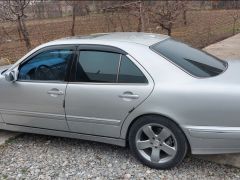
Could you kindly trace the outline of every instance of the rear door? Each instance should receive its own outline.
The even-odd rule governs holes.
[[[80,133],[98,135],[112,137],[120,137],[120,126],[123,120],[142,102],[146,99],[153,89],[153,81],[141,65],[130,56],[120,50],[103,46],[88,46],[87,48],[83,47],[79,48],[79,54],[75,64],[76,66],[76,71],[74,79],[67,86],[65,103],[66,117],[71,131]]]

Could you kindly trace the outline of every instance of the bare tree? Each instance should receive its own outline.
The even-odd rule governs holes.
[[[129,2],[124,4],[125,7],[127,8],[129,15],[134,16],[136,17],[138,21],[137,26],[137,30],[138,32],[142,32],[145,31],[145,19],[147,11],[146,4],[147,3],[143,0],[138,0],[140,1]]]
[[[31,44],[28,30],[26,26],[25,20],[27,16],[26,17],[25,11],[28,6],[30,2],[30,0],[16,0],[14,1],[8,0],[1,2],[0,19],[4,21],[9,21],[14,22],[17,24],[17,28],[19,32],[19,38],[24,40],[26,46],[29,51],[31,48]]]
[[[117,31],[118,25],[119,23],[120,25],[121,31],[124,31],[124,27],[122,23],[122,18],[121,13],[124,11],[121,5],[122,2],[120,1],[116,2],[112,1],[98,1],[96,4],[97,9],[96,9],[98,13],[103,13],[106,20],[107,27],[107,31]]]
[[[124,12],[128,14],[127,16],[133,16],[137,18],[137,30],[138,32],[146,30],[145,29],[145,21],[147,10],[144,0],[132,1],[126,1],[122,0],[124,1],[118,1],[118,3],[109,1],[107,4],[109,6],[106,6],[106,3],[104,7],[102,4],[102,10],[103,12],[112,13],[118,13],[118,16],[120,12]],[[120,24],[122,29],[123,31],[123,27],[122,24]],[[119,21],[120,23],[122,22],[120,21]]]
[[[138,11],[138,31],[144,31],[145,29],[144,14],[145,14],[144,1],[142,0],[140,0],[138,4],[139,4]]]
[[[66,4],[71,7],[72,11],[72,23],[71,28],[70,32],[71,30],[71,35],[74,36],[75,34],[75,25],[76,15],[76,11],[77,7],[76,7],[79,2],[77,1],[66,1]]]
[[[71,7],[72,11],[72,20],[71,31],[71,35],[74,36],[75,34],[75,28],[76,16],[79,15],[84,15],[88,13],[88,9],[86,5],[87,1],[65,1],[67,5]]]
[[[185,9],[185,2],[180,0],[175,0],[177,1],[162,1],[157,4],[150,12],[151,18],[152,23],[156,24],[162,28],[163,29],[167,31],[168,35],[171,35],[173,26],[175,23],[178,17],[178,16],[182,14],[184,9]]]

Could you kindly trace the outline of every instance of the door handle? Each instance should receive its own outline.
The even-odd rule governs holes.
[[[52,89],[48,91],[47,90],[47,94],[54,95],[64,95],[64,92],[54,88],[55,89]]]
[[[120,98],[133,99],[138,99],[139,97],[139,95],[131,93],[132,92],[127,92],[121,95],[119,95]]]

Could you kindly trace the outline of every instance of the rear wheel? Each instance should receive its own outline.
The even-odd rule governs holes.
[[[138,119],[132,126],[129,133],[129,145],[132,151],[141,162],[146,165],[152,168],[161,169],[169,169],[181,163],[185,156],[187,151],[187,141],[185,136],[179,127],[173,122],[167,118],[153,115],[149,116],[145,116]]]

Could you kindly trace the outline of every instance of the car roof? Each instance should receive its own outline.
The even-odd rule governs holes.
[[[60,44],[64,42],[65,45],[66,41],[69,43],[73,42],[74,44],[77,40],[80,43],[84,41],[85,43],[87,39],[87,41],[92,42],[96,41],[105,43],[110,41],[111,42],[122,42],[139,44],[147,46],[150,46],[166,39],[170,37],[169,36],[160,34],[149,33],[137,32],[115,32],[111,33],[100,33],[83,36],[76,36],[68,37],[60,39],[54,41],[56,44]]]

